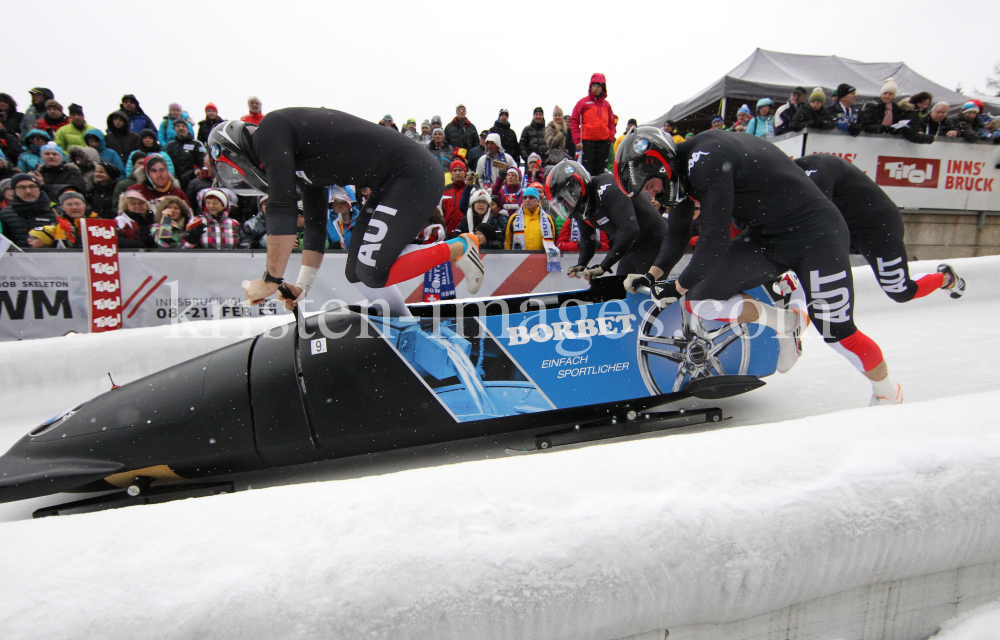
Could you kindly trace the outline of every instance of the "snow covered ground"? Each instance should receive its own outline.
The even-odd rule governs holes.
[[[613,638],[694,624],[740,620],[857,587],[1000,560],[1000,323],[1000,257],[951,261],[969,282],[970,293],[958,302],[940,294],[902,306],[883,297],[867,267],[856,269],[858,326],[880,344],[908,399],[904,406],[868,409],[869,385],[847,362],[810,333],[803,358],[789,375],[770,377],[762,390],[716,403],[735,418],[720,429],[690,428],[680,433],[508,459],[502,446],[528,436],[508,436],[317,464],[244,478],[255,492],[31,522],[30,511],[67,496],[0,505],[0,638],[58,637],[203,638]],[[169,328],[0,344],[0,398],[6,414],[0,426],[0,451],[44,419],[107,388],[107,370],[121,383],[233,341],[245,330],[238,321],[225,321],[217,338],[166,338]],[[912,271],[933,270],[936,264],[915,263]]]
[[[1000,602],[993,602],[950,620],[943,625],[941,631],[934,636],[932,640],[993,640],[1000,635]]]

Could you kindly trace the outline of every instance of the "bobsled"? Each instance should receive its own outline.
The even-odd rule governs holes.
[[[773,331],[762,326],[703,321],[688,314],[682,302],[658,309],[647,295],[626,294],[620,277],[597,278],[588,290],[542,295],[527,295],[411,306],[412,318],[382,317],[376,307],[349,306],[313,315],[112,389],[37,426],[0,458],[0,503],[66,492],[116,492],[88,500],[95,504],[226,492],[226,478],[238,473],[504,433],[535,430],[537,448],[656,429],[665,414],[648,411],[689,397],[718,398],[754,390],[776,369],[778,346]],[[747,293],[766,304],[782,304],[780,297],[764,286]],[[721,420],[721,411],[684,412],[685,419]],[[62,512],[54,508],[35,516]]]

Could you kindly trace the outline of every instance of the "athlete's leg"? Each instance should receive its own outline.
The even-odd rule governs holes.
[[[898,210],[892,211],[876,212],[872,214],[873,218],[865,228],[851,230],[851,243],[867,260],[885,294],[895,301],[902,303],[925,296],[944,285],[944,273],[918,274],[911,278],[909,273],[902,218]]]
[[[615,271],[616,275],[645,274],[656,259],[658,250],[650,250],[638,251],[632,250],[619,260]]]

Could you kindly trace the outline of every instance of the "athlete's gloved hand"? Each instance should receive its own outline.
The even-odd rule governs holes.
[[[650,289],[650,296],[658,308],[662,309],[680,299],[678,293],[675,280],[663,280],[656,281]]]
[[[567,273],[568,277],[577,279],[580,278],[582,273],[587,269],[586,265],[575,265],[569,269]]]
[[[655,281],[652,275],[648,273],[644,274],[631,274],[627,275],[624,284],[626,290],[630,293],[638,293],[637,289],[640,287],[645,287],[651,290]]]
[[[582,274],[583,276],[588,282],[595,278],[599,277],[605,273],[604,269],[599,265],[595,265],[584,270]]]
[[[278,287],[279,298],[283,306],[290,311],[294,310],[298,302],[305,298],[307,291],[286,282]]]

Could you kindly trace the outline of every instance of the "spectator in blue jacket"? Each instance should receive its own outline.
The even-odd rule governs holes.
[[[156,124],[144,112],[140,106],[138,101],[133,94],[126,94],[122,99],[120,106],[120,110],[127,114],[128,120],[129,130],[140,135],[144,129],[156,130]]]
[[[330,189],[330,208],[328,215],[327,231],[329,248],[336,249],[345,249],[349,246],[354,224],[359,214],[359,210],[356,205],[353,187],[349,185],[345,187],[334,185]]]
[[[774,136],[774,118],[771,112],[773,108],[773,101],[769,98],[762,98],[756,102],[756,116],[749,121],[745,132],[754,136],[768,138]]]
[[[97,151],[102,163],[107,163],[112,165],[118,169],[120,173],[125,173],[125,168],[118,154],[114,151],[107,148],[104,135],[102,132],[96,129],[91,129],[85,134],[84,138],[88,145]]]
[[[33,172],[41,162],[41,148],[46,144],[52,141],[52,137],[45,131],[36,128],[29,131],[24,141],[24,150],[18,158],[17,165],[20,170],[26,173]]]
[[[753,116],[748,105],[744,103],[739,109],[737,113],[737,121],[730,130],[736,132],[745,132],[748,125]]]
[[[196,130],[193,121],[188,114],[184,111],[179,103],[170,103],[168,110],[168,114],[164,116],[160,124],[158,132],[158,139],[161,146],[165,149],[167,145],[176,138],[175,124],[178,120],[182,120],[188,123],[188,129],[190,133]]]
[[[131,176],[135,155],[141,152],[143,156],[155,153],[161,155],[164,159],[171,175],[176,175],[173,163],[170,157],[161,147],[158,141],[157,133],[151,129],[145,129],[140,135],[140,148],[131,153],[126,164],[125,173],[126,176]]]

